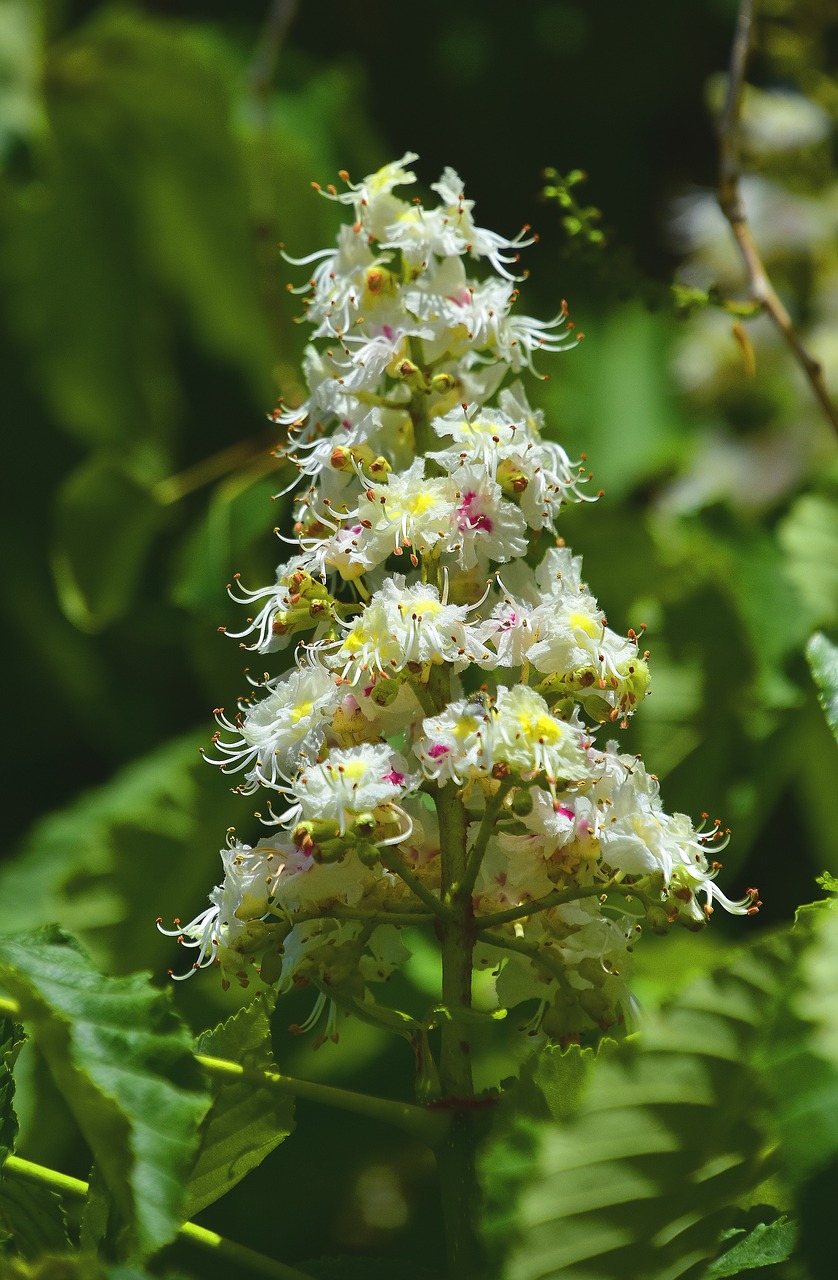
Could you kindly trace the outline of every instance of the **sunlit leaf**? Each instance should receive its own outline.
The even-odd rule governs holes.
[[[32,0],[0,0],[0,165],[16,142],[29,136],[40,122],[41,110],[38,81],[41,55],[40,49],[42,16],[41,5]]]
[[[49,49],[43,79],[49,134],[37,154],[39,173],[10,194],[3,273],[12,328],[34,357],[39,388],[51,403],[57,424],[86,443],[133,443],[140,438],[166,439],[178,411],[172,335],[176,323],[188,329],[199,344],[243,375],[258,400],[270,398],[271,345],[257,290],[246,184],[230,126],[234,70],[203,32],[174,22],[156,20],[121,6],[105,6]]]
[[[191,1218],[226,1193],[254,1168],[291,1133],[294,1127],[294,1099],[256,1086],[249,1082],[222,1084],[216,1089],[213,1101],[201,1127],[200,1146],[196,1162],[189,1179],[186,1215]],[[270,1021],[275,995],[266,993],[214,1030],[203,1033],[195,1043],[196,1053],[231,1060],[249,1068],[260,1070],[276,1070],[271,1053]]]
[[[173,1238],[182,1222],[181,1210],[188,1174],[198,1142],[198,1126],[207,1108],[207,1095],[192,1056],[189,1035],[172,1011],[169,993],[154,989],[144,974],[112,979],[99,974],[75,942],[55,929],[26,936],[0,939],[0,981],[20,1004],[22,1020],[32,1034],[108,1182],[108,1188],[133,1234],[138,1253],[154,1252]]]
[[[777,534],[779,543],[785,553],[784,571],[797,587],[818,625],[830,625],[838,620],[838,508],[833,498],[824,495],[807,493],[798,498],[778,528]]]
[[[809,641],[806,648],[806,655],[815,681],[819,690],[819,697],[828,725],[838,740],[838,646],[833,645],[822,633],[816,633]]]
[[[782,1214],[774,1222],[758,1224],[749,1231],[743,1239],[739,1239],[708,1267],[706,1274],[707,1280],[719,1280],[723,1277],[732,1277],[748,1271],[782,1262],[790,1257],[797,1239],[797,1224]]]

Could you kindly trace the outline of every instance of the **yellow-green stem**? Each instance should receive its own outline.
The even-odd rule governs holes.
[[[441,1025],[439,1073],[442,1096],[450,1105],[451,1125],[446,1138],[436,1149],[446,1235],[449,1280],[482,1280],[486,1271],[476,1230],[477,1188],[475,1161],[474,1099],[469,1024],[459,1013],[471,1008],[474,941],[471,894],[466,884],[468,818],[462,800],[453,782],[440,790],[436,798],[440,829],[441,895],[452,916],[439,925],[442,947],[442,999],[451,1017]]]
[[[232,1265],[231,1274],[239,1274],[239,1267],[272,1280],[313,1280],[310,1275],[192,1223],[187,1223],[178,1231],[178,1237],[216,1255]],[[3,1165],[3,1174],[38,1184],[69,1198],[84,1199],[88,1193],[88,1183],[10,1154]]]

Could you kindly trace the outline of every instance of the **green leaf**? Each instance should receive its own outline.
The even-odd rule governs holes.
[[[14,1110],[14,1079],[12,1069],[24,1040],[23,1028],[8,1017],[0,1020],[0,1237],[13,1243],[14,1251],[27,1258],[35,1258],[46,1249],[63,1249],[68,1244],[67,1223],[60,1197],[45,1187],[24,1183],[3,1176],[3,1166],[6,1156],[12,1155],[18,1135],[18,1120]]]
[[[243,375],[259,403],[271,396],[272,348],[257,286],[246,182],[231,124],[236,67],[201,29],[169,20],[155,20],[127,7],[109,4],[49,48],[42,80],[50,130],[36,156],[39,172],[11,193],[3,264],[12,325],[37,360],[36,375],[61,427],[88,444],[134,443],[139,438],[165,439],[178,412],[173,336],[178,321],[200,345]]]
[[[747,1233],[744,1239],[737,1241],[708,1267],[706,1274],[707,1280],[719,1280],[723,1277],[731,1277],[753,1269],[771,1265],[787,1260],[791,1255],[797,1241],[797,1223],[782,1215],[769,1224],[760,1223]]]
[[[797,587],[818,625],[830,626],[838,622],[838,508],[832,496],[818,493],[805,493],[796,499],[777,529],[778,541],[785,555],[784,571]]]
[[[255,1088],[252,1082],[220,1084],[201,1127],[200,1149],[188,1183],[186,1217],[191,1218],[226,1193],[253,1169],[294,1130],[294,1099],[269,1090]],[[276,1070],[271,1051],[270,1017],[275,1003],[275,993],[263,993],[250,1005],[213,1030],[204,1033],[196,1040],[195,1053],[232,1060],[251,1069]]]
[[[0,164],[18,140],[28,138],[41,122],[42,110],[39,97],[40,52],[42,16],[40,5],[31,0],[0,0]]]
[[[124,616],[132,607],[141,571],[155,535],[167,517],[148,488],[138,482],[122,462],[106,454],[96,454],[66,478],[57,495],[54,516],[53,572],[61,606],[67,618],[83,631],[95,633]]]
[[[517,1107],[533,1117],[551,1118],[557,1121],[566,1121],[578,1111],[593,1068],[597,1061],[608,1056],[618,1047],[613,1040],[605,1040],[596,1049],[573,1044],[568,1046],[548,1045],[532,1056],[524,1065],[515,1091]]]
[[[63,1251],[70,1243],[66,1220],[60,1196],[45,1187],[9,1178],[0,1180],[0,1232],[9,1238],[16,1253],[23,1257],[33,1259],[38,1258],[46,1251]]]
[[[564,1124],[521,1119],[487,1148],[482,1167],[487,1196],[487,1241],[496,1257],[504,1234],[511,1243],[503,1280],[622,1280],[629,1276],[652,1280],[700,1275],[738,1198],[762,1181],[763,1105],[754,1063],[773,1014],[778,992],[793,960],[794,944],[788,937],[761,945],[717,975],[694,981],[665,1012],[649,1017],[641,1035],[598,1064],[574,1116]],[[496,1186],[496,1161],[502,1166],[502,1182]]]
[[[14,1152],[18,1131],[18,1123],[14,1108],[14,1095],[15,1089],[12,1071],[15,1060],[24,1040],[23,1029],[10,1018],[0,1018],[0,1167],[9,1154]]]
[[[270,500],[282,485],[273,466],[272,474],[266,477],[252,468],[223,482],[214,491],[205,515],[188,536],[179,554],[172,594],[175,602],[182,607],[211,617],[230,616],[231,606],[225,590],[234,572],[244,563],[253,564],[252,548],[269,544],[267,536],[277,521],[277,511]]]
[[[83,930],[104,961],[134,968],[137,955],[152,955],[163,969],[171,962],[172,942],[160,938],[153,925],[155,915],[171,916],[205,899],[207,884],[215,873],[211,855],[218,842],[218,832],[229,824],[230,796],[218,783],[217,773],[203,762],[196,747],[207,730],[198,730],[163,746],[117,773],[109,783],[83,796],[71,806],[40,819],[16,859],[0,867],[0,933],[25,932],[54,921],[75,932]]]
[[[4,1178],[2,1166],[7,1156],[14,1152],[18,1129],[17,1119],[14,1108],[14,1080],[11,1069],[24,1040],[23,1028],[9,1018],[0,1019],[0,1236],[10,1241],[15,1251],[25,1257],[36,1257],[46,1249],[63,1249],[68,1243],[67,1228],[60,1197],[47,1188]]]
[[[814,633],[806,647],[806,654],[813,677],[818,687],[820,700],[829,728],[838,741],[838,646],[833,645],[822,633]]]
[[[110,979],[97,972],[79,945],[54,928],[24,937],[0,938],[0,980],[21,1005],[21,1017],[41,1051],[105,1177],[115,1201],[134,1236],[134,1247],[141,1255],[155,1251],[173,1238],[182,1222],[181,1208],[188,1174],[198,1144],[198,1126],[207,1109],[207,1096],[191,1051],[190,1036],[172,1011],[169,993],[154,989],[145,975]]]
[[[809,943],[799,965],[799,978],[788,991],[781,1012],[763,1049],[761,1065],[773,1096],[772,1120],[781,1141],[786,1175],[793,1189],[801,1189],[813,1175],[838,1157],[838,993],[835,976],[838,971],[838,909],[833,898],[814,910],[800,914],[800,930]]]

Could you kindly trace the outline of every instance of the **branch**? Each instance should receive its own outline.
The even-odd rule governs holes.
[[[604,900],[607,894],[614,893],[626,898],[635,898],[645,905],[656,905],[656,900],[645,894],[643,882],[623,884],[610,881],[603,884],[557,890],[541,898],[491,914],[475,917],[475,927],[484,930],[500,924],[509,923],[541,912],[556,906],[594,896]]]
[[[414,894],[430,911],[437,918],[443,920],[451,919],[451,908],[445,904],[422,883],[409,867],[402,857],[391,846],[381,848],[381,863],[385,868],[398,876],[411,890]]]
[[[514,784],[512,777],[501,781],[495,794],[487,801],[481,824],[468,858],[465,874],[460,890],[464,894],[471,896],[487,849],[489,840],[495,828],[506,797]]]
[[[296,15],[299,0],[273,0],[264,23],[258,46],[249,70],[249,76],[251,91],[256,101],[264,104],[270,92],[282,45]]]
[[[834,431],[838,436],[838,411],[830,396],[824,379],[822,366],[804,347],[789,314],[772,285],[749,226],[740,187],[741,170],[737,135],[741,112],[746,64],[750,48],[753,19],[753,0],[741,0],[731,51],[726,99],[718,125],[719,159],[718,203],[731,228],[747,273],[751,294],[770,317],[797,359]]]
[[[392,1124],[432,1147],[444,1138],[448,1123],[439,1123],[440,1117],[416,1105],[373,1096],[315,1082],[302,1080],[273,1071],[264,1071],[245,1067],[231,1060],[195,1054],[195,1060],[200,1069],[209,1076],[227,1083],[248,1081],[254,1085],[365,1116],[386,1123]],[[0,1017],[8,1017],[20,1022],[21,1011],[16,1001],[0,996]],[[326,988],[325,994],[334,999],[336,994]],[[352,1009],[356,1016],[362,1016],[357,1009]],[[382,1026],[381,1020],[377,1020],[375,1025]]]
[[[313,1280],[310,1275],[190,1222],[181,1227],[178,1233],[179,1238],[187,1240],[198,1247],[213,1253],[233,1265],[233,1274],[237,1274],[240,1267],[273,1280]],[[88,1183],[10,1154],[2,1165],[4,1174],[47,1187],[61,1195],[76,1199],[86,1199],[89,1188]]]
[[[354,1092],[353,1091],[286,1076],[276,1072],[251,1069],[229,1060],[196,1054],[196,1062],[207,1075],[227,1083],[246,1082],[364,1116],[370,1119],[392,1124],[433,1147],[446,1134],[447,1124],[437,1125],[437,1116],[416,1105]]]

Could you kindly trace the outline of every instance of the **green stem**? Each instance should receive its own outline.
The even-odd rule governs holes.
[[[440,1034],[439,1078],[442,1097],[463,1104],[454,1108],[448,1138],[436,1149],[448,1258],[449,1280],[483,1280],[485,1266],[475,1228],[477,1192],[474,1115],[468,1104],[474,1099],[469,1024],[457,1012],[471,1008],[474,937],[471,894],[466,885],[468,816],[454,783],[448,783],[435,796],[440,827],[441,895],[452,916],[441,925],[442,959],[442,1001],[452,1016],[442,1024]]]
[[[430,1146],[442,1140],[447,1127],[447,1119],[415,1105],[358,1093],[317,1082],[301,1080],[275,1072],[251,1069],[229,1060],[196,1054],[196,1062],[206,1074],[227,1083],[244,1081],[282,1093],[312,1101],[394,1125]]]
[[[447,1117],[415,1105],[376,1097],[314,1082],[302,1080],[275,1072],[246,1068],[230,1060],[195,1054],[195,1062],[209,1076],[229,1082],[246,1080],[256,1085],[351,1112],[394,1125],[432,1147],[444,1138],[449,1123]],[[0,1015],[20,1020],[21,1014],[19,1005],[11,999],[0,997]]]
[[[566,984],[566,975],[564,963],[559,959],[553,960],[546,952],[544,947],[534,943],[529,943],[521,939],[493,933],[489,929],[480,928],[478,932],[482,941],[497,948],[512,951],[526,956],[539,966],[553,978],[557,979],[564,988]]]
[[[297,924],[322,919],[348,920],[363,923],[373,921],[379,923],[390,923],[400,925],[429,924],[439,917],[440,911],[427,912],[418,910],[408,910],[392,911],[383,906],[379,910],[349,908],[343,908],[338,904],[332,904],[318,912],[313,911],[295,914],[291,918],[292,924]],[[286,912],[276,908],[268,910],[278,918],[288,921],[289,917]]]
[[[184,471],[159,481],[153,488],[153,497],[163,506],[173,505],[195,491],[247,466],[253,470],[253,475],[245,478],[248,485],[265,472],[276,467],[275,456],[266,453],[266,435],[237,443],[200,461]]]
[[[386,847],[381,850],[381,862],[384,867],[399,876],[421,902],[425,904],[437,919],[445,920],[451,917],[450,907],[442,901],[419,880],[401,857],[392,847]]]
[[[635,898],[645,905],[654,905],[654,899],[650,899],[637,884],[631,885],[617,884],[612,881],[604,884],[555,891],[544,897],[499,912],[477,917],[476,925],[481,930],[525,918],[556,906],[594,896],[602,898],[613,893],[628,899]]]
[[[471,896],[490,839],[506,796],[514,784],[512,779],[504,779],[493,796],[488,800],[477,836],[468,857],[462,891]]]
[[[198,1247],[213,1253],[228,1262],[273,1280],[313,1280],[310,1275],[192,1223],[186,1223],[178,1232],[179,1238],[187,1240]],[[88,1183],[10,1154],[3,1165],[3,1173],[47,1187],[61,1195],[76,1199],[86,1199],[89,1190]]]

